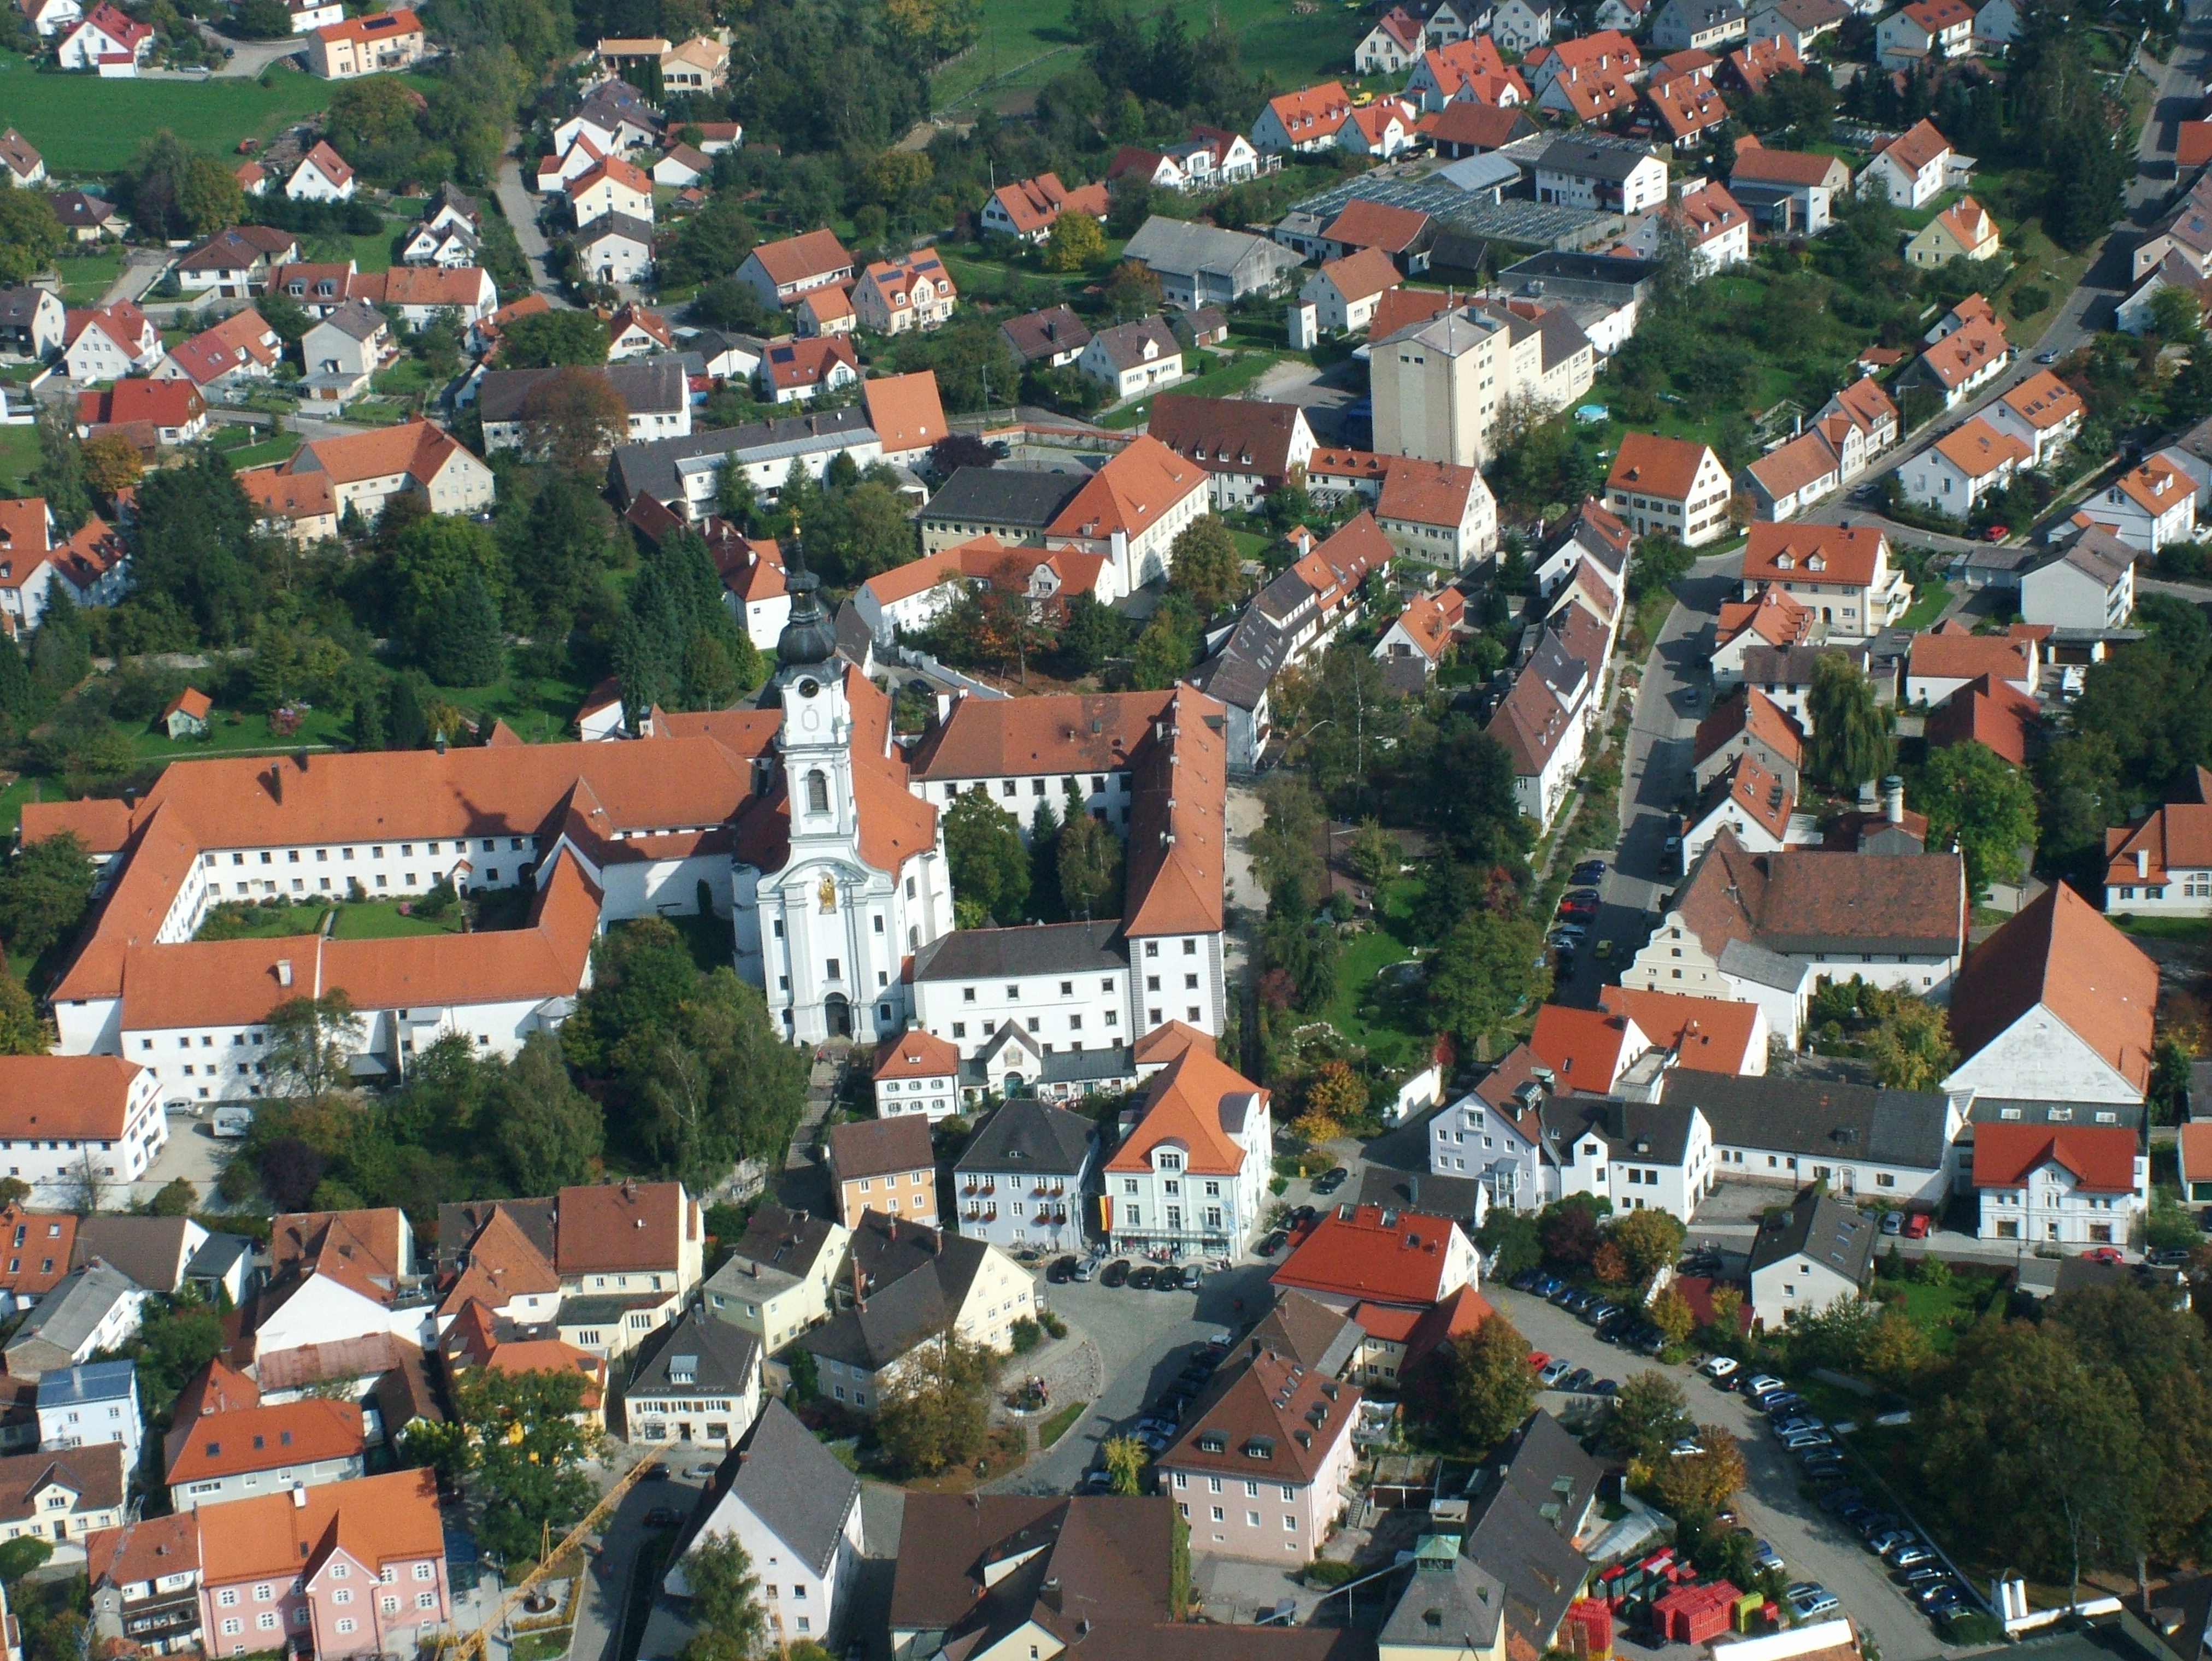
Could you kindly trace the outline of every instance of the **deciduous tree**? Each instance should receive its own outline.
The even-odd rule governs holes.
[[[1212,617],[1241,596],[1244,588],[1237,545],[1224,521],[1210,513],[1188,525],[1175,537],[1170,557],[1169,585],[1171,591],[1187,595],[1203,617]]]
[[[1438,1029],[1451,1034],[1462,1055],[1473,1056],[1522,1007],[1540,1002],[1551,988],[1551,971],[1545,961],[1542,936],[1536,924],[1524,915],[1474,911],[1462,917],[1430,961],[1427,987],[1431,1015]]]
[[[500,1150],[517,1192],[539,1195],[584,1180],[603,1149],[605,1119],[599,1105],[575,1088],[562,1061],[557,1040],[539,1031],[531,1034],[513,1062],[507,1065],[495,1093],[496,1108],[494,1122]]]
[[[1866,1048],[1879,1082],[1893,1088],[1923,1091],[1935,1089],[1957,1063],[1957,1053],[1949,1039],[1947,1012],[1924,1000],[1903,993],[1896,994],[1867,1040]]]
[[[76,927],[91,898],[94,876],[89,852],[74,832],[64,832],[31,843],[13,855],[0,870],[0,935],[15,954],[36,957]]]
[[[2035,796],[2024,773],[1977,741],[1949,745],[1934,751],[1919,779],[1915,805],[1928,815],[1929,848],[1956,847],[1964,858],[1970,895],[1978,898],[1994,883],[2017,883],[2022,874],[2021,850],[2033,845],[2036,830]]]
[[[1418,1369],[1409,1386],[1416,1408],[1439,1440],[1455,1452],[1475,1456],[1486,1452],[1525,1421],[1535,1403],[1535,1382],[1527,1341],[1502,1313],[1492,1313],[1475,1330],[1438,1348]]]
[[[884,1448],[902,1471],[931,1476],[952,1465],[968,1464],[981,1456],[988,1444],[989,1362],[988,1354],[957,1338],[949,1329],[912,1352],[889,1387],[883,1390],[877,1415],[878,1435]]]
[[[502,324],[501,363],[507,367],[592,366],[606,362],[609,342],[605,324],[588,310],[552,310],[517,318]],[[348,87],[370,84],[367,81],[346,83]]]
[[[1687,1233],[1684,1223],[1669,1212],[1654,1206],[1616,1215],[1607,1231],[1607,1238],[1623,1252],[1630,1273],[1639,1280],[1647,1280],[1660,1269],[1675,1260]]]
[[[1824,652],[1815,659],[1807,707],[1814,728],[1807,751],[1808,768],[1818,780],[1839,791],[1887,775],[1893,765],[1893,748],[1887,713],[1877,704],[1873,687],[1865,674],[1841,652]]]
[[[351,1059],[363,1040],[368,1025],[343,987],[335,987],[317,996],[298,995],[275,1006],[265,1019],[269,1039],[268,1065],[270,1088],[283,1094],[313,1099],[332,1090],[347,1079]]]
[[[980,926],[988,919],[1011,925],[1023,920],[1030,888],[1030,865],[1015,820],[993,803],[981,785],[945,809],[942,823],[947,859],[962,926]]]
[[[1679,1519],[1686,1514],[1709,1517],[1719,1512],[1744,1485],[1747,1476],[1741,1452],[1734,1436],[1722,1427],[1709,1425],[1697,1428],[1699,1452],[1663,1455],[1654,1465],[1650,1486],[1664,1509]]]
[[[1680,1385],[1667,1374],[1649,1368],[1627,1378],[1614,1397],[1601,1439],[1608,1452],[1649,1465],[1667,1458],[1667,1449],[1696,1428]]]
[[[1069,272],[1085,269],[1103,256],[1106,245],[1103,229],[1096,217],[1079,210],[1068,209],[1058,215],[1047,237],[1042,258],[1047,270]]]

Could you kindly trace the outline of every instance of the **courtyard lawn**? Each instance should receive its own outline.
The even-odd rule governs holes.
[[[1929,581],[1915,590],[1915,598],[1896,627],[1909,632],[1917,632],[1932,626],[1954,596],[1948,585],[1939,581]]]
[[[0,427],[0,493],[12,497],[28,494],[29,479],[40,461],[36,427],[33,425]]]
[[[1418,985],[1399,987],[1390,973],[1392,967],[1413,959],[1413,922],[1422,894],[1418,882],[1402,880],[1380,890],[1377,927],[1345,941],[1336,963],[1336,993],[1319,1015],[1350,1043],[1365,1047],[1379,1065],[1391,1069],[1414,1064],[1429,1038],[1413,1004],[1419,997]]]
[[[1158,390],[1180,395],[1230,397],[1242,393],[1288,354],[1253,351],[1243,353],[1233,362],[1201,354],[1200,360],[1220,366],[1176,382]],[[1119,430],[1134,427],[1149,415],[1152,400],[1149,397],[1098,417],[1099,427]]]
[[[429,918],[413,912],[403,914],[398,908],[404,902],[394,900],[371,900],[349,903],[340,906],[332,937],[340,939],[368,939],[455,933],[462,931],[465,908],[458,903],[448,906],[440,915]]]
[[[166,128],[198,151],[228,156],[246,137],[267,137],[285,124],[326,108],[330,86],[297,70],[275,68],[260,79],[216,77],[204,81],[105,80],[88,75],[38,72],[21,56],[0,53],[0,126],[14,125],[41,152],[56,174],[110,173],[125,167],[144,139]],[[410,75],[399,78],[419,89],[427,78]]]
[[[2008,1280],[2002,1273],[1987,1276],[1957,1271],[1942,1286],[1925,1283],[1914,1277],[1909,1264],[1906,1279],[1891,1280],[1878,1274],[1869,1294],[1879,1303],[1897,1306],[1927,1334],[1932,1349],[1946,1354],[1955,1345],[1960,1332],[1995,1307],[2001,1310],[2008,1293]]]
[[[56,266],[61,281],[61,297],[68,306],[90,306],[98,301],[117,278],[124,265],[120,252],[64,257]]]

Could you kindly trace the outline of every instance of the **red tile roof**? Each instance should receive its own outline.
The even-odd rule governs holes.
[[[260,1405],[244,1410],[203,1416],[193,1421],[189,1436],[170,1460],[164,1479],[171,1487],[230,1476],[362,1456],[367,1452],[362,1409],[355,1403],[309,1397],[274,1406]]]
[[[1644,1047],[1632,1041],[1629,1021],[1603,1012],[1547,1003],[1540,1009],[1528,1044],[1532,1052],[1554,1075],[1561,1089],[1585,1094],[1603,1094],[1610,1090],[1622,1071]]]
[[[958,1051],[951,1042],[916,1028],[890,1039],[882,1046],[872,1077],[877,1081],[948,1076],[957,1071]]]
[[[1608,476],[1607,488],[1680,500],[1688,497],[1704,460],[1714,453],[1703,443],[1632,431],[1624,435]]]
[[[1173,1034],[1160,1029],[1146,1036],[1154,1041],[1153,1055],[1164,1046],[1180,1041],[1183,1047],[1147,1084],[1140,1120],[1109,1161],[1108,1169],[1115,1171],[1149,1171],[1153,1150],[1164,1143],[1180,1148],[1192,1175],[1229,1176],[1241,1170],[1245,1155],[1230,1127],[1242,1125],[1245,1099],[1257,1094],[1263,1101],[1268,1094],[1217,1058],[1211,1037],[1175,1022]],[[1148,1058],[1140,1045],[1139,1064]]]
[[[2067,883],[2055,882],[1972,951],[1960,971],[1949,1007],[1952,1037],[1962,1058],[1970,1062],[1978,1052],[2039,1005],[2111,1065],[2138,1093],[2148,1088],[2159,976],[2157,965]]]
[[[386,1563],[440,1561],[445,1548],[434,1476],[428,1469],[414,1469],[204,1506],[199,1511],[203,1578],[209,1586],[224,1586],[264,1576],[286,1582],[319,1569],[331,1552],[341,1549],[368,1568],[378,1569]]]
[[[1741,573],[1747,583],[1771,583],[1791,579],[1866,588],[1875,581],[1878,562],[1887,549],[1883,535],[1878,529],[1760,522],[1750,525]]]
[[[1737,1074],[1755,1070],[1765,1064],[1765,1054],[1753,1049],[1759,1010],[1755,1004],[1714,998],[1631,989],[1615,985],[1600,988],[1601,1005],[1606,1011],[1630,1019],[1656,1047],[1678,1050],[1678,1065],[1692,1071]]]
[[[2014,1189],[2024,1186],[2034,1171],[2053,1162],[2072,1174],[2079,1189],[2092,1192],[2123,1194],[2133,1191],[2139,1136],[2133,1127],[2091,1125],[2069,1127],[1987,1122],[1974,1126],[1972,1180],[1977,1188]]]
[[[1274,1286],[1369,1301],[1426,1306],[1445,1295],[1443,1279],[1448,1265],[1447,1248],[1457,1227],[1449,1219],[1408,1210],[1389,1212],[1378,1206],[1340,1207],[1323,1214],[1270,1280]]]
[[[25,1140],[53,1139],[118,1142],[124,1138],[131,1091],[142,1070],[137,1064],[113,1056],[0,1055],[0,1137]]]

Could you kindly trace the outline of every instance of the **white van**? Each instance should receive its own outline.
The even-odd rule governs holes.
[[[254,1115],[251,1106],[230,1106],[217,1108],[212,1116],[211,1132],[216,1138],[240,1139],[247,1137]]]

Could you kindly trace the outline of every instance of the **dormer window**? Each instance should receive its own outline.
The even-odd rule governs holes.
[[[1183,1165],[1182,1157],[1178,1152],[1163,1151],[1158,1155],[1158,1167],[1163,1171],[1182,1171]]]
[[[1246,1458],[1259,1460],[1272,1460],[1274,1446],[1273,1438],[1267,1436],[1254,1436],[1247,1440],[1242,1451]]]
[[[1225,1434],[1220,1431],[1208,1430],[1201,1434],[1197,1441],[1196,1446],[1199,1452],[1217,1454],[1224,1453],[1226,1447]]]

